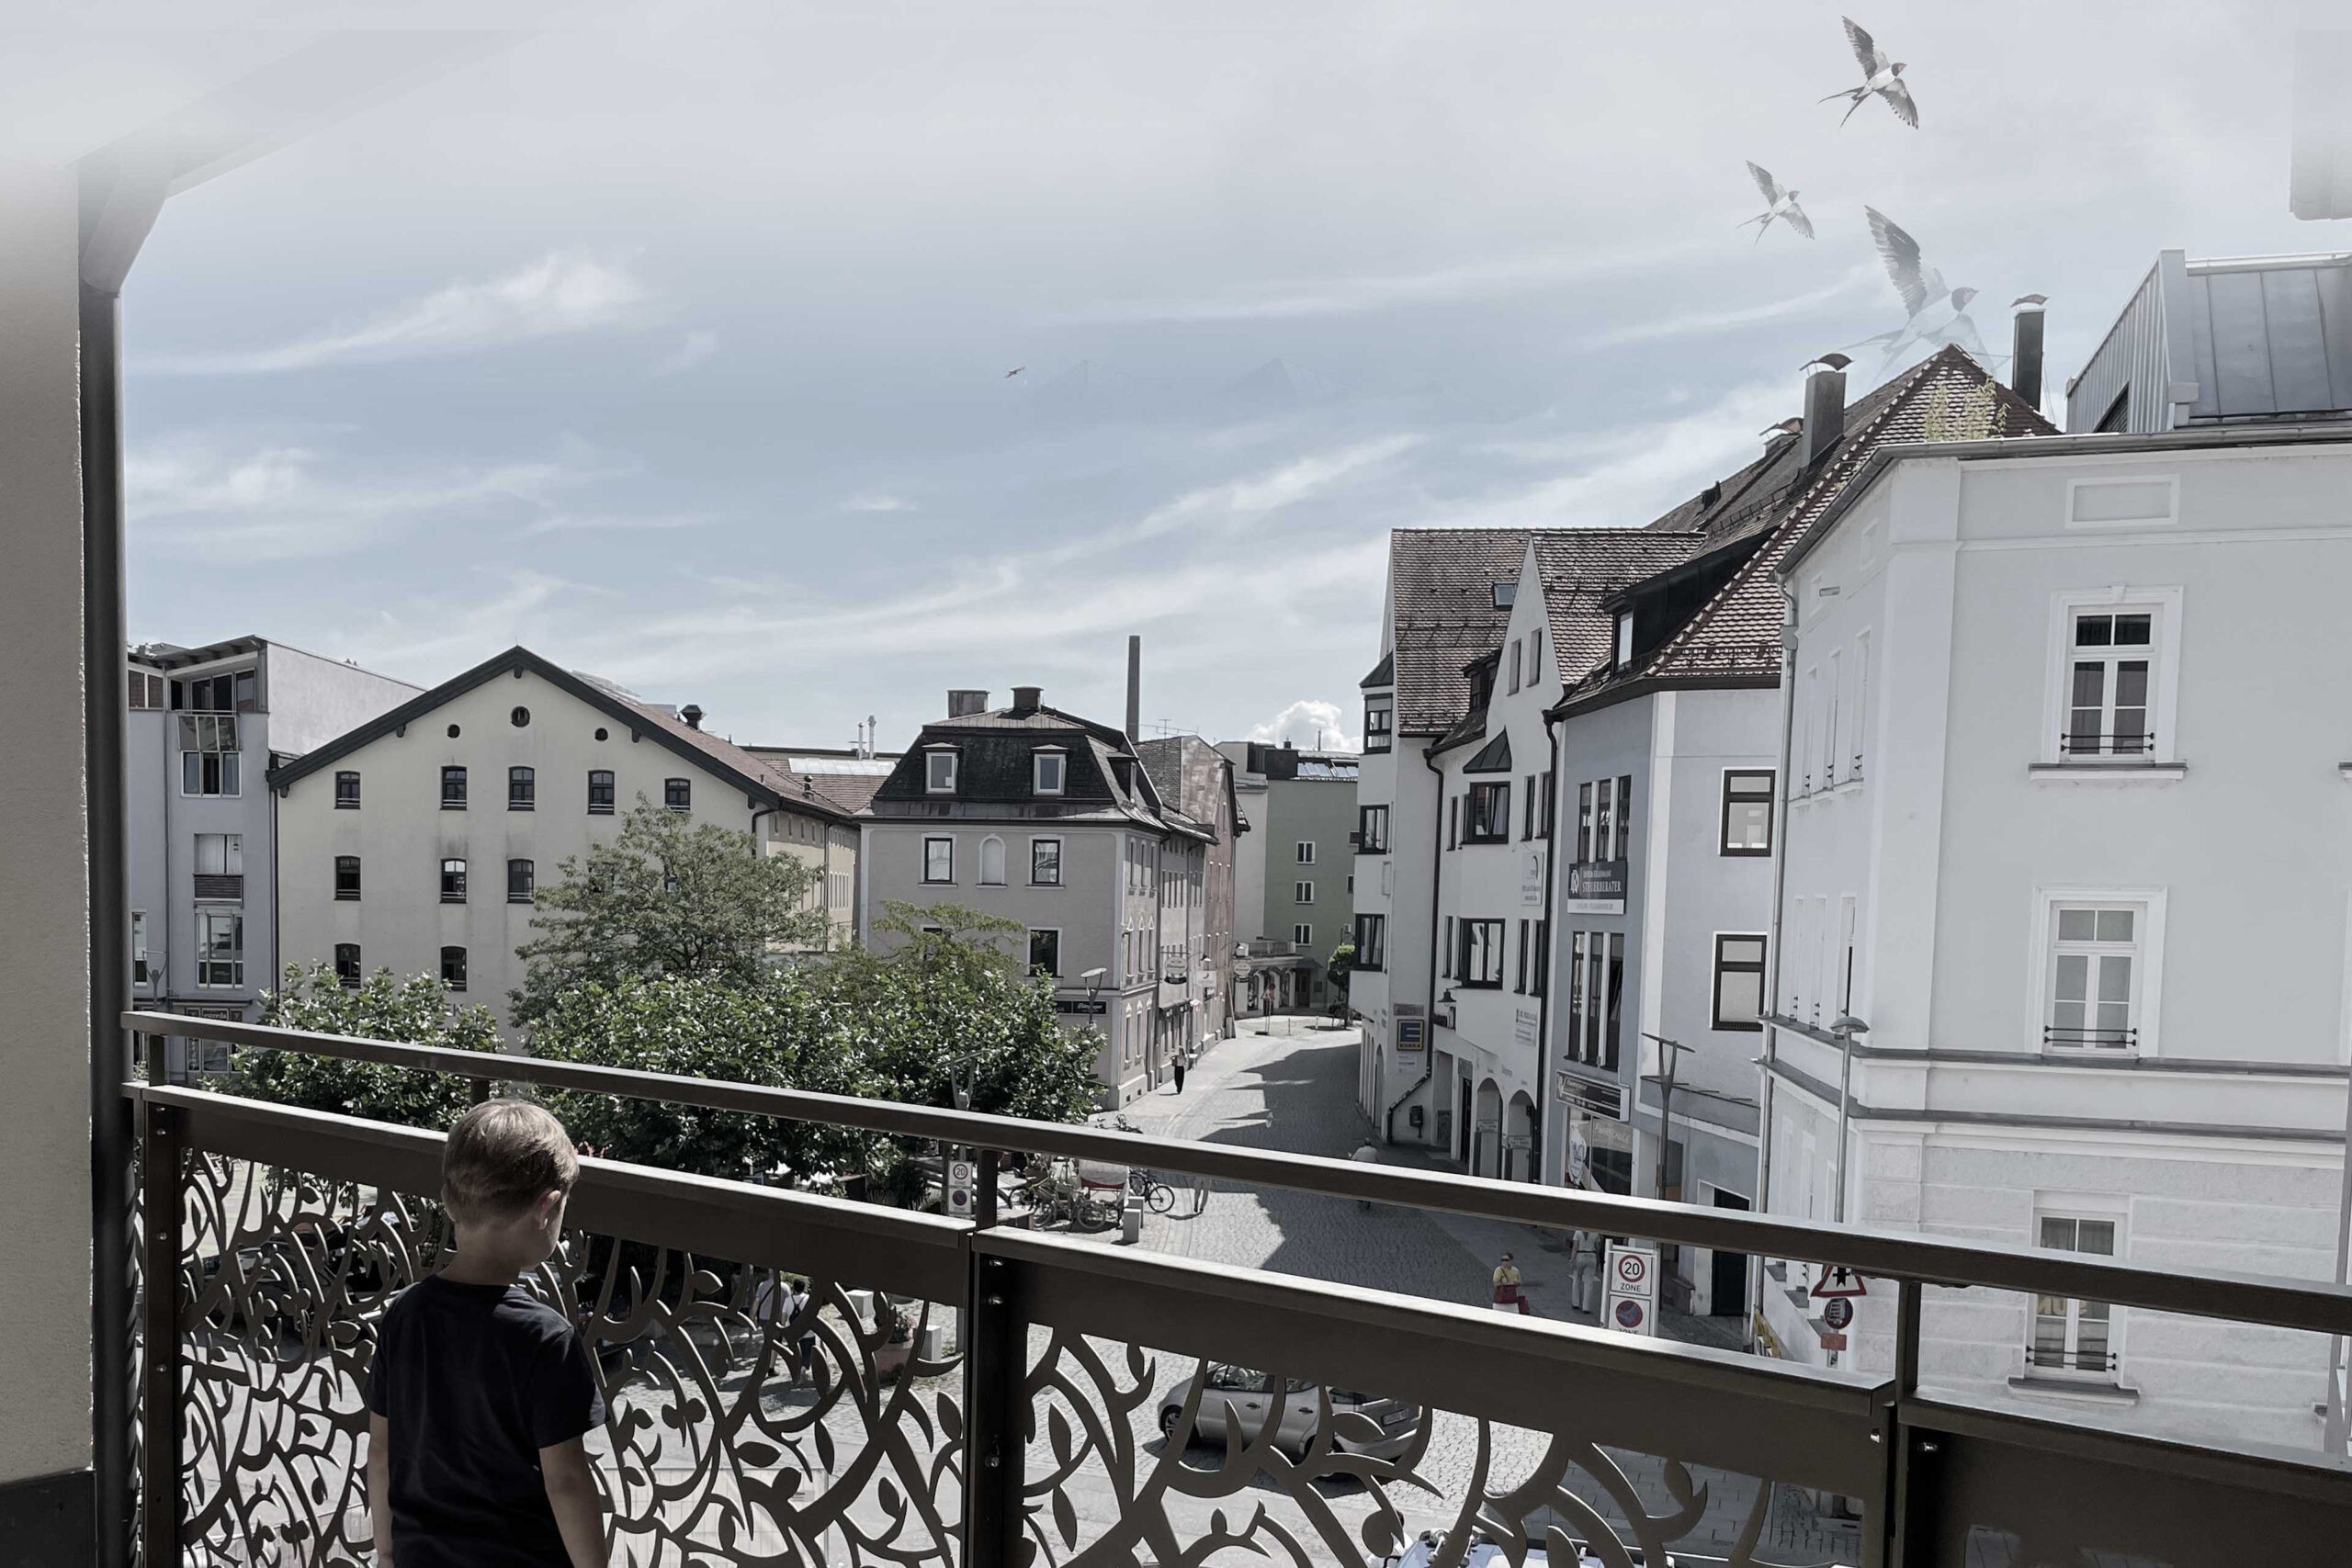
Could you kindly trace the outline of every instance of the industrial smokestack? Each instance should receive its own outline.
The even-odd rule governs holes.
[[[1802,466],[1808,468],[1822,459],[1842,436],[1845,410],[1845,378],[1842,368],[1825,367],[1813,370],[1805,381],[1799,457]]]
[[[2042,389],[2044,333],[2044,304],[2041,296],[2027,296],[2020,299],[2014,321],[2013,356],[2010,385],[2019,399],[2033,408],[2040,409]]]
[[[1140,635],[1131,635],[1128,639],[1125,720],[1125,732],[1131,741],[1139,737],[1140,722]]]

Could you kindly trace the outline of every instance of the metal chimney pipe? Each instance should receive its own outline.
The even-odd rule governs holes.
[[[1131,635],[1128,638],[1125,720],[1125,733],[1131,741],[1138,739],[1140,728],[1140,635]]]
[[[2038,410],[2041,404],[2045,316],[2042,304],[2030,302],[2020,307],[2014,316],[2013,356],[2010,385],[2020,400]]]

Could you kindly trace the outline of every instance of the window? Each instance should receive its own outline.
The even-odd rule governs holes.
[[[1621,775],[1616,782],[1616,815],[1614,852],[1610,858],[1620,861],[1628,859],[1630,854],[1633,810],[1632,804],[1632,779],[1630,775]]]
[[[1614,780],[1601,779],[1595,785],[1597,801],[1592,848],[1595,858],[1603,862],[1613,858],[1615,791]]]
[[[1533,994],[1541,998],[1548,993],[1549,930],[1547,919],[1538,919],[1534,923],[1535,953],[1532,967],[1532,989]]]
[[[194,873],[198,876],[241,875],[243,872],[242,854],[242,834],[200,833],[194,836],[195,845]]]
[[[1720,853],[1728,856],[1769,856],[1772,846],[1774,772],[1770,770],[1726,770],[1724,775]]]
[[[133,984],[144,985],[152,983],[153,976],[150,968],[146,913],[142,910],[132,910],[130,914],[130,954]]]
[[[691,809],[691,781],[685,778],[673,777],[664,779],[664,804],[666,808],[673,811],[685,812]]]
[[[1033,976],[1057,976],[1059,973],[1059,948],[1060,933],[1058,930],[1032,929],[1028,934],[1028,972]]]
[[[447,765],[441,769],[441,808],[445,810],[466,810],[468,792],[467,769],[461,765]]]
[[[1448,849],[1458,848],[1462,797],[1454,796],[1448,802]]]
[[[1368,753],[1390,750],[1393,733],[1393,707],[1391,700],[1383,698],[1367,703],[1365,710],[1365,749]]]
[[[1521,682],[1523,649],[1521,641],[1514,640],[1510,644],[1509,663],[1509,691],[1514,694],[1521,689]]]
[[[1515,604],[1517,584],[1515,581],[1498,581],[1492,584],[1492,604],[1496,609],[1510,609]]]
[[[1621,667],[1629,664],[1633,658],[1634,626],[1634,613],[1628,609],[1619,611],[1615,615],[1612,649],[1614,662]]]
[[[1300,865],[1311,865],[1316,863],[1316,842],[1311,840],[1301,840],[1295,846],[1295,863]]]
[[[1576,931],[1570,935],[1569,995],[1568,1015],[1569,1026],[1567,1043],[1570,1055],[1579,1060],[1586,1059],[1586,1017],[1590,1000],[1587,986],[1586,974],[1591,933]]]
[[[1862,776],[1867,747],[1866,739],[1869,723],[1870,657],[1871,637],[1867,630],[1857,637],[1853,675],[1855,693],[1854,713],[1850,728],[1851,777],[1859,779]]]
[[[242,911],[200,909],[196,912],[197,984],[202,987],[235,987],[243,985]]]
[[[1062,840],[1058,838],[1036,838],[1030,840],[1030,881],[1033,886],[1059,886],[1061,882],[1061,859]]]
[[[357,809],[361,803],[361,790],[360,774],[356,771],[338,771],[334,776],[334,808],[339,809]]]
[[[128,707],[133,710],[151,710],[163,708],[165,700],[164,677],[134,669],[127,671],[127,687]]]
[[[334,950],[334,966],[337,980],[345,988],[356,989],[360,986],[362,979],[361,949],[357,943],[345,942],[335,944]]]
[[[1360,852],[1373,854],[1386,853],[1389,844],[1389,807],[1385,805],[1359,807],[1358,846]]]
[[[1456,981],[1465,988],[1501,988],[1504,970],[1505,921],[1498,919],[1464,919],[1457,923],[1459,948]]]
[[[1295,902],[1303,905],[1312,905],[1315,901],[1315,893],[1316,884],[1310,880],[1302,880],[1295,883]]]
[[[2045,1295],[2036,1296],[2027,1350],[2027,1364],[2035,1369],[2111,1379],[2119,1365],[2109,1303]],[[2116,1256],[2118,1221],[2114,1217],[2038,1213],[2036,1243],[2040,1247],[2110,1258]]]
[[[525,728],[529,724],[531,716],[528,707],[518,705],[510,710],[510,723],[515,728]]]
[[[2062,750],[2068,756],[2140,756],[2149,751],[2154,738],[2150,724],[2150,695],[2154,616],[2150,611],[2114,612],[2103,610],[2073,614],[2069,663],[2067,707]]]
[[[933,794],[953,794],[956,786],[957,753],[952,750],[941,749],[928,751],[925,755],[926,777],[926,792]]]
[[[593,815],[612,815],[615,807],[615,783],[613,771],[607,770],[590,770],[587,776],[587,812]]]
[[[530,904],[535,902],[536,884],[535,863],[529,859],[510,859],[507,863],[507,899],[511,904]]]
[[[1820,777],[1824,787],[1833,787],[1842,778],[1844,763],[1840,744],[1845,698],[1843,649],[1831,651],[1824,700],[1825,739]]]
[[[1297,945],[1303,947],[1311,947],[1313,942],[1312,929],[1310,924],[1300,923],[1294,925],[1292,941]]]
[[[1541,679],[1540,673],[1544,654],[1545,630],[1541,625],[1532,630],[1529,636],[1529,647],[1527,680],[1532,686]]]
[[[1599,1063],[1606,1071],[1616,1072],[1620,1063],[1622,1010],[1624,968],[1623,956],[1624,937],[1621,932],[1606,933],[1606,962],[1604,974],[1594,988],[1603,1003],[1596,1017],[1601,1026]],[[1595,933],[1594,962],[1600,963],[1601,933]]]
[[[1450,915],[1444,917],[1442,940],[1441,945],[1441,978],[1453,978],[1455,968],[1455,918]]]
[[[183,713],[179,719],[183,795],[233,797],[241,795],[241,760],[237,719],[233,717]]]
[[[1042,749],[1033,753],[1033,787],[1035,794],[1042,795],[1061,795],[1064,792],[1067,766],[1067,755],[1058,750]]]
[[[1486,843],[1507,842],[1510,837],[1510,781],[1494,781],[1473,784],[1468,791],[1463,836],[1464,843]]]
[[[978,881],[984,886],[1001,886],[1005,882],[1006,865],[1005,847],[1002,839],[990,835],[983,839],[980,845]]]
[[[1548,771],[1539,776],[1540,802],[1536,811],[1534,835],[1537,839],[1548,840],[1552,835],[1554,816],[1555,809],[1555,776]]]
[[[535,769],[527,766],[517,766],[509,768],[508,805],[510,811],[530,811],[535,809],[536,796]]]
[[[440,951],[440,975],[444,985],[452,991],[463,991],[467,989],[467,949],[462,946],[443,946]]]
[[[338,901],[358,901],[361,897],[361,868],[359,857],[355,855],[341,855],[334,858],[334,897]]]
[[[1385,916],[1377,914],[1358,914],[1354,921],[1355,968],[1379,971],[1385,967]]]
[[[440,863],[440,901],[445,904],[464,903],[467,898],[467,861],[458,858],[444,858]]]
[[[1713,1026],[1721,1030],[1760,1032],[1764,996],[1766,937],[1759,935],[1717,935],[1714,940]]]
[[[2098,907],[2061,904],[2052,909],[2053,944],[2051,958],[2050,1000],[2043,1031],[2045,1048],[2132,1051],[2139,1044],[2137,1023],[2143,911],[2139,907]]]
[[[1528,968],[1531,950],[1530,921],[1522,917],[1517,922],[1518,947],[1513,990],[1524,995],[1528,989]]]
[[[930,837],[923,840],[923,882],[933,884],[953,883],[954,840],[945,837]]]

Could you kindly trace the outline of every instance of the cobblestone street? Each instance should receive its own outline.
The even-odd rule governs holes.
[[[1569,1310],[1568,1255],[1562,1240],[1517,1224],[1375,1206],[1367,1211],[1350,1200],[1213,1183],[1193,1215],[1193,1193],[1182,1190],[1170,1214],[1146,1216],[1144,1247],[1210,1264],[1261,1269],[1474,1305],[1487,1302],[1491,1269],[1502,1250],[1515,1254],[1535,1314],[1591,1324],[1592,1316]],[[1213,1143],[1345,1157],[1363,1141],[1366,1127],[1354,1104],[1358,1036],[1304,1018],[1245,1026],[1247,1032],[1207,1050],[1180,1095],[1166,1088],[1128,1106],[1126,1114],[1145,1133]],[[1757,1561],[1794,1565],[1857,1562],[1860,1550],[1851,1526],[1819,1517],[1809,1497],[1786,1485],[1776,1489]],[[1415,1528],[1449,1522],[1477,1461],[1478,1424],[1466,1416],[1441,1413],[1419,1474],[1440,1493],[1407,1518]],[[1698,1562],[1730,1551],[1756,1495],[1755,1478],[1693,1469],[1709,1492],[1704,1520],[1682,1543]],[[1544,1433],[1497,1427],[1487,1489],[1500,1492],[1532,1472],[1548,1438]],[[1660,1459],[1614,1453],[1652,1514],[1673,1511]],[[1681,1319],[1668,1325],[1675,1337],[1729,1345],[1736,1330],[1713,1320]],[[1571,1471],[1571,1487],[1612,1522],[1624,1516],[1600,1485]],[[1422,1163],[1412,1152],[1389,1149],[1383,1156],[1390,1163]]]

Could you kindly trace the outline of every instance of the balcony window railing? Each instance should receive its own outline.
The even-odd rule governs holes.
[[[1339,1160],[497,1055],[344,1040],[171,1014],[130,1013],[131,1029],[329,1056],[530,1085],[792,1120],[981,1151],[969,1220],[586,1158],[558,1256],[524,1282],[588,1338],[609,1413],[593,1452],[616,1565],[715,1561],[968,1568],[1188,1561],[1384,1562],[1426,1525],[1457,1562],[1480,1540],[1554,1562],[1778,1561],[1767,1535],[1811,1493],[1859,1499],[1859,1525],[1804,1559],[1960,1565],[1986,1540],[2030,1540],[2040,1559],[2241,1564],[2256,1521],[2264,1562],[2335,1561],[2352,1490],[2343,1463],[2117,1434],[2090,1422],[1951,1402],[1916,1384],[1922,1313],[1964,1284],[1963,1311],[2004,1293],[2084,1299],[2324,1334],[2346,1325],[2345,1288],[2255,1277],[2208,1279],[2086,1255],[1882,1233]],[[149,1082],[124,1088],[141,1103],[141,1371],[132,1404],[148,1564],[368,1562],[363,1377],[386,1301],[439,1262],[439,1134]],[[1010,1227],[1021,1198],[1000,1180],[1004,1150],[1283,1188],[1295,1204],[1370,1201],[1851,1268],[1871,1278],[1868,1334],[1890,1340],[1894,1371],[1810,1366]],[[790,1313],[785,1275],[811,1282],[807,1306]]]
[[[2061,731],[2058,747],[2062,754],[2073,756],[2143,756],[2153,753],[2154,738],[2152,730],[2139,729],[2105,733],[2085,730]]]
[[[2138,1047],[2138,1030],[2134,1027],[2120,1028],[2073,1027],[2045,1025],[2041,1032],[2044,1048],[2075,1050],[2135,1051]]]

